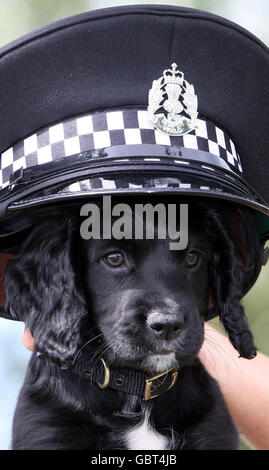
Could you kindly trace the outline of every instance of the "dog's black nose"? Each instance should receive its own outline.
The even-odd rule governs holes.
[[[154,333],[158,338],[163,339],[168,341],[173,339],[176,338],[184,326],[184,322],[182,321],[157,321],[159,322],[150,323],[148,326],[152,329]]]

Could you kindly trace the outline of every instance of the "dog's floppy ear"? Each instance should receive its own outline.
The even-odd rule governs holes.
[[[230,263],[223,259],[225,256],[217,256],[213,255],[213,261],[211,267],[211,273],[213,297],[213,309],[220,319],[227,333],[232,344],[242,357],[250,359],[256,356],[256,348],[254,344],[253,336],[249,328],[248,323],[243,306],[240,302],[239,290],[240,278],[240,271],[235,260],[230,257]],[[230,266],[225,269],[225,264]],[[228,258],[230,254],[226,252]]]
[[[42,223],[35,228],[25,242],[20,252],[9,261],[5,276],[5,290],[8,308],[16,314],[30,328],[35,340],[36,350],[49,357],[62,365],[73,358],[81,341],[81,334],[82,320],[87,314],[87,308],[84,297],[78,282],[78,276],[76,272],[77,236],[74,219],[68,218],[57,219]]]
[[[228,334],[230,341],[242,357],[250,359],[256,356],[256,349],[251,331],[250,331],[244,309],[240,302],[242,295],[242,288],[246,274],[244,263],[244,258],[239,246],[236,234],[233,231],[232,225],[227,225],[227,221],[230,220],[230,214],[225,214],[225,209],[219,210],[214,209],[208,211],[207,218],[206,227],[211,243],[212,255],[210,281],[211,299],[211,316],[219,315],[220,320]],[[257,228],[252,227],[254,231]]]

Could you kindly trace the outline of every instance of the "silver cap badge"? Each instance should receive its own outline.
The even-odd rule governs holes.
[[[174,136],[180,136],[185,134],[194,129],[196,125],[198,101],[194,90],[194,86],[188,83],[184,78],[183,72],[177,70],[177,64],[173,63],[170,69],[164,70],[163,76],[158,79],[153,81],[152,87],[149,92],[149,101],[148,110],[150,119],[153,123],[156,129],[164,133]],[[164,112],[155,113],[159,110]]]

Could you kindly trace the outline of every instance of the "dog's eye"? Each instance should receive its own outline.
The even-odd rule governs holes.
[[[112,252],[114,253],[110,253],[104,257],[105,262],[110,266],[116,268],[125,265],[125,258],[122,252]]]
[[[200,256],[198,252],[193,251],[188,253],[187,254],[185,260],[187,265],[190,266],[196,266],[199,260]]]

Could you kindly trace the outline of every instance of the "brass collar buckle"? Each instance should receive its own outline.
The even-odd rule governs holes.
[[[164,393],[173,387],[176,382],[178,375],[178,368],[172,368],[158,375],[152,377],[146,380],[146,384],[144,396],[144,400],[149,400],[153,398],[157,397]]]

